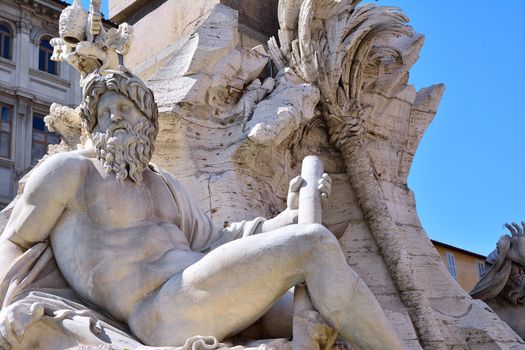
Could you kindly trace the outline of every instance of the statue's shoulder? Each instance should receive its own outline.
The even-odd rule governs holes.
[[[92,166],[93,162],[93,158],[89,157],[89,154],[84,151],[70,151],[68,152],[63,152],[54,154],[44,159],[38,167],[42,167],[44,171],[45,170],[58,170],[61,172],[77,171],[82,169],[86,167]]]
[[[78,151],[71,151],[69,152],[63,152],[51,155],[42,160],[28,175],[28,185],[34,184],[38,186],[44,183],[48,186],[55,184],[61,187],[67,179],[67,183],[77,182],[75,179],[81,180],[89,171],[89,169],[93,167],[92,159],[85,153]]]

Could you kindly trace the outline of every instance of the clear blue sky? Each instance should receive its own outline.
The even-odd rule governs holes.
[[[426,37],[419,62],[412,68],[410,81],[419,89],[436,83],[445,83],[446,89],[438,113],[426,133],[417,152],[409,179],[409,186],[415,192],[418,212],[423,226],[431,238],[485,255],[494,249],[497,240],[505,231],[503,224],[510,221],[525,220],[525,117],[521,103],[525,102],[525,87],[520,83],[525,82],[525,0],[507,0],[499,2],[483,0],[379,0],[366,2],[401,7],[411,20],[411,25]],[[103,13],[107,15],[108,0],[103,0]],[[83,0],[86,8],[89,1]]]

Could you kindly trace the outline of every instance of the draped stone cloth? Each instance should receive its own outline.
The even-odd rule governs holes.
[[[8,271],[0,282],[0,304],[2,308],[0,315],[0,324],[8,319],[10,313],[20,311],[28,317],[21,317],[13,329],[22,329],[24,334],[20,343],[14,349],[63,349],[68,348],[91,349],[134,349],[138,350],[155,349],[177,350],[232,349],[243,349],[243,347],[231,347],[210,336],[196,336],[189,339],[183,347],[172,347],[156,348],[144,346],[132,336],[126,324],[120,323],[77,296],[64,279],[54,259],[52,248],[48,242],[42,242],[34,245],[12,263]],[[217,229],[208,216],[200,210],[182,185],[170,174],[153,165],[149,166],[164,180],[172,194],[180,213],[179,221],[175,223],[187,237],[192,248],[197,247],[199,251],[206,252],[229,241],[254,234],[257,227],[265,218],[261,218],[235,223],[225,229]],[[33,322],[28,322],[29,315],[42,314]],[[0,349],[10,347],[0,338]]]
[[[492,266],[482,277],[470,293],[471,296],[476,299],[487,300],[492,299],[499,295],[504,288],[509,278],[511,270],[512,264],[511,260],[506,257],[511,245],[511,237],[507,235],[503,235],[499,240],[497,244],[497,254],[490,254],[494,258],[495,255],[495,261],[492,261]]]

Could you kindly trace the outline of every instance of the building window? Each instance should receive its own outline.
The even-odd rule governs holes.
[[[455,258],[453,254],[451,253],[446,253],[448,265],[448,269],[451,275],[455,278],[457,278],[456,266],[455,262]]]
[[[9,106],[0,103],[1,114],[0,135],[0,157],[7,158],[9,159],[11,156],[11,145],[12,125],[13,121],[12,114],[13,109]]]
[[[33,117],[32,140],[31,157],[31,161],[32,165],[37,164],[40,159],[47,153],[47,149],[49,144],[56,144],[60,143],[60,139],[58,134],[48,131],[45,125],[44,119],[43,115],[34,114]]]
[[[4,24],[0,24],[0,57],[2,57],[11,60],[12,56],[11,57],[12,39],[12,35],[10,30],[9,27]]]
[[[58,71],[57,62],[50,60],[53,53],[53,48],[50,43],[50,38],[42,38],[40,42],[39,49],[39,70],[44,71],[51,74],[57,75]]]
[[[485,272],[485,264],[482,262],[478,262],[477,265],[477,270],[479,279],[481,279],[483,276]]]

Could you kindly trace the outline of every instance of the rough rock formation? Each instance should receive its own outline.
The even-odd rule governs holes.
[[[320,155],[334,181],[334,193],[328,207],[325,223],[332,231],[344,233],[340,239],[350,265],[360,274],[379,300],[409,348],[441,349],[450,348],[507,348],[525,346],[522,340],[483,303],[472,300],[449,275],[418,220],[414,197],[406,183],[413,157],[423,134],[435,113],[445,86],[436,85],[416,91],[408,82],[408,70],[417,60],[424,36],[414,32],[399,9],[372,5],[356,6],[359,1],[296,1],[280,1],[279,12],[279,44],[273,39],[268,43],[272,61],[265,70],[278,73],[265,79],[255,79],[263,70],[267,57],[262,49],[239,49],[236,27],[236,13],[220,5],[215,7],[190,41],[168,61],[149,81],[158,98],[161,130],[154,161],[178,175],[184,183],[195,191],[200,203],[217,223],[225,225],[239,218],[258,215],[271,216],[283,208],[288,181],[299,172],[299,165],[305,155]],[[221,27],[220,39],[212,33]]]

